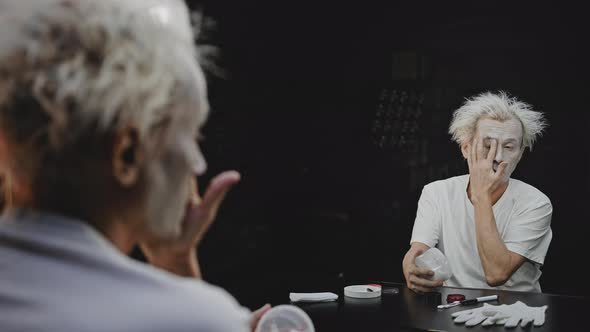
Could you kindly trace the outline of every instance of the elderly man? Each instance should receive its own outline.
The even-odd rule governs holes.
[[[550,225],[552,210],[551,201],[539,190],[521,181],[510,178],[526,148],[532,149],[533,144],[546,125],[542,114],[532,110],[529,105],[501,93],[497,94],[484,93],[466,101],[462,107],[455,111],[449,131],[455,141],[460,145],[461,151],[469,166],[469,174],[430,183],[424,187],[419,202],[411,240],[411,247],[403,259],[403,269],[408,287],[419,292],[427,292],[443,285],[442,281],[431,280],[432,271],[415,266],[415,257],[432,247],[438,247],[448,258],[453,275],[445,284],[446,286],[480,288],[493,288],[522,291],[541,292],[539,281],[541,274],[540,267],[543,263],[552,237]]]
[[[11,180],[12,204],[0,223],[0,331],[248,331],[268,306],[253,315],[223,290],[201,281],[196,248],[213,219],[225,193],[240,179],[237,172],[226,172],[214,178],[202,198],[196,193],[195,176],[204,172],[206,165],[195,140],[208,112],[204,75],[199,66],[187,9],[181,0],[132,1],[108,0],[0,0],[0,148],[1,174],[9,174]],[[136,243],[141,245],[151,265],[131,260],[126,255]]]

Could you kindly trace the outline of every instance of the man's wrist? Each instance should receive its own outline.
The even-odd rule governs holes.
[[[492,200],[491,195],[482,193],[483,194],[472,194],[471,199],[473,205],[476,206],[491,206],[492,204]]]
[[[412,251],[412,249],[409,249],[411,250],[407,252],[402,261],[402,264],[404,267],[410,263],[413,263],[415,259],[418,254],[417,253]]]

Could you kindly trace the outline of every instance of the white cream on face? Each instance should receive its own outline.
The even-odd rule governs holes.
[[[521,122],[514,118],[504,121],[500,121],[487,118],[483,118],[478,121],[475,135],[476,139],[483,140],[483,145],[486,155],[490,148],[492,140],[496,140],[497,146],[496,154],[494,157],[493,168],[495,172],[500,163],[507,161],[508,165],[505,178],[508,179],[515,169],[522,155],[523,149],[523,131]]]
[[[147,190],[146,214],[145,218],[150,234],[156,238],[165,239],[171,239],[180,235],[182,227],[182,221],[185,210],[185,206],[188,201],[190,190],[189,184],[196,167],[195,162],[201,158],[192,128],[195,116],[186,110],[177,110],[177,116],[173,118],[162,139],[161,147],[148,166],[146,178],[148,183]]]
[[[198,99],[190,101],[188,108],[182,107],[170,112],[174,115],[163,139],[163,151],[153,163],[150,174],[151,185],[149,189],[147,223],[151,233],[157,237],[170,239],[180,235],[182,228],[182,222],[185,211],[185,207],[191,193],[190,180],[196,175],[200,175],[205,172],[207,166],[197,142],[197,135],[207,116],[208,104],[205,93],[204,78],[202,78],[197,83],[198,88],[196,92]]]

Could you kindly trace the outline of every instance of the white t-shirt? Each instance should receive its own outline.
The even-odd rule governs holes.
[[[84,222],[52,215],[22,212],[0,218],[0,330],[4,332],[16,331],[79,332],[123,331],[128,332],[195,332],[249,331],[250,310],[240,306],[232,296],[222,289],[192,278],[183,278],[129,258],[118,250],[97,231]]]
[[[418,205],[417,213],[410,243],[420,242],[430,247],[436,247],[443,252],[449,261],[454,276],[445,282],[445,286],[475,288],[492,288],[487,284],[478,253],[475,230],[473,206],[467,195],[469,175],[464,175],[430,183],[424,187]],[[498,231],[508,250],[525,257],[526,261],[510,278],[504,285],[494,288],[508,290],[541,292],[539,281],[541,274],[540,267],[543,263],[552,237],[550,225],[552,213],[552,206],[549,198],[536,188],[518,180],[510,179],[508,188],[493,207],[493,211]]]

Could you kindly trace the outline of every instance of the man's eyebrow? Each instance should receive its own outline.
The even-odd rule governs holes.
[[[513,138],[509,138],[504,141],[504,143],[517,143],[518,141],[517,139]],[[488,141],[492,139],[498,140],[499,139],[495,138],[492,137],[487,136],[483,138],[483,142]]]

